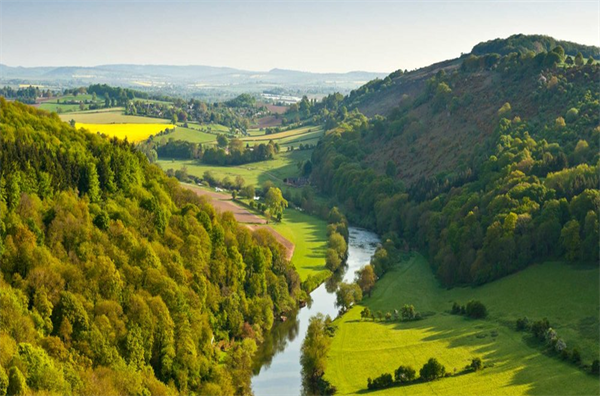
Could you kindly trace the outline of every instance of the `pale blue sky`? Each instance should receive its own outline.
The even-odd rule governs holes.
[[[281,68],[319,72],[340,72],[360,70],[389,72],[400,68],[411,69],[458,56],[479,42],[518,33],[537,33],[590,45],[599,45],[599,2],[490,1],[264,1],[113,1],[54,1],[0,0],[0,62],[12,66],[69,65],[88,66],[112,63],[196,65],[226,66],[252,70],[265,70]]]

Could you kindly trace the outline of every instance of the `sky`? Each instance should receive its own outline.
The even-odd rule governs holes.
[[[265,71],[275,68],[320,72],[372,71],[389,72],[399,69],[410,70],[467,53],[479,42],[518,33],[551,35],[556,38],[591,45],[600,45],[600,1],[517,1],[513,0],[447,1],[346,1],[338,0],[320,1],[294,0],[278,1],[206,1],[202,0],[168,1],[63,0],[57,1],[0,0],[0,63],[12,66],[89,66],[118,63],[225,66],[248,70]]]

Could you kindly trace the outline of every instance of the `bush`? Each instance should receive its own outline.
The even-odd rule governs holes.
[[[414,320],[415,318],[416,313],[413,305],[409,305],[407,304],[402,307],[401,311],[401,315],[403,320]]]
[[[466,315],[472,318],[477,319],[483,318],[487,316],[487,310],[484,304],[479,301],[475,300],[470,300],[472,301],[469,301],[466,307]]]
[[[451,314],[457,315],[461,313],[460,305],[458,303],[454,302],[451,310]]]
[[[395,381],[399,383],[408,383],[414,381],[414,380],[416,376],[416,372],[412,367],[408,366],[402,366],[401,364],[395,372]]]
[[[600,374],[600,360],[598,359],[597,359],[593,361],[591,368],[591,373],[595,375],[596,375]]]
[[[549,321],[545,318],[544,319],[533,323],[532,327],[531,325],[531,330],[534,336],[539,339],[543,339],[545,336],[546,332],[550,327]]]
[[[390,387],[393,383],[393,379],[391,374],[387,373],[385,373],[380,376],[372,380],[368,377],[368,389],[372,390],[377,389],[382,389]]]
[[[445,367],[441,364],[434,358],[430,358],[428,362],[424,364],[420,371],[420,377],[425,381],[432,381],[442,377],[445,375],[446,371]]]
[[[530,326],[529,319],[526,317],[522,318],[517,319],[516,324],[516,329],[519,331],[521,331],[529,329]]]
[[[578,349],[574,348],[572,351],[571,356],[571,360],[574,364],[579,365],[581,362],[581,357],[580,353]]]
[[[483,362],[481,358],[478,357],[473,359],[470,366],[473,370],[474,371],[478,371],[483,369],[484,367]]]

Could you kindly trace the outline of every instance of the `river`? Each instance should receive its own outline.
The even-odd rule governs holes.
[[[271,395],[284,395],[297,396],[301,394],[302,383],[300,359],[301,348],[308,326],[310,317],[320,313],[335,318],[339,312],[334,303],[336,299],[335,292],[339,281],[352,282],[355,277],[355,271],[368,264],[380,240],[376,234],[360,228],[350,227],[349,232],[348,257],[345,272],[337,274],[329,280],[321,285],[311,293],[312,303],[308,306],[299,310],[295,316],[290,316],[286,322],[278,323],[266,337],[256,354],[252,388],[256,396]]]

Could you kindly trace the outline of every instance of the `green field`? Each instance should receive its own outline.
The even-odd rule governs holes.
[[[62,96],[58,98],[54,98],[44,102],[40,103],[39,108],[47,111],[64,113],[68,113],[81,111],[79,105],[80,104],[64,104],[65,101],[93,101],[93,95],[89,94],[76,95],[78,96],[70,95]],[[101,98],[97,98],[95,102],[98,103],[102,103],[105,101]],[[60,103],[57,103],[57,100],[60,100]],[[85,104],[86,108],[89,105]]]
[[[90,124],[124,124],[128,123],[135,124],[142,124],[146,123],[151,124],[165,124],[170,123],[170,120],[149,117],[125,115],[122,108],[110,108],[112,109],[94,110],[90,111],[76,112],[60,115],[60,118],[64,121],[74,120],[79,123]]]
[[[39,105],[39,109],[40,109],[52,112],[63,112],[61,113],[73,112],[78,111],[80,108],[78,104],[58,104],[55,102],[44,102]]]
[[[178,125],[174,132],[165,135],[165,138],[186,141],[193,143],[206,143],[215,142],[217,135],[204,132],[197,129],[187,128]]]
[[[297,163],[311,158],[312,150],[302,150],[304,151],[283,152],[277,155],[275,159],[235,166],[220,166],[201,164],[193,160],[177,160],[161,159],[157,162],[163,170],[173,169],[177,170],[184,166],[188,167],[188,174],[202,178],[205,171],[210,170],[217,178],[221,179],[227,176],[233,180],[238,175],[242,176],[245,180],[246,184],[252,184],[259,186],[268,180],[272,181],[280,188],[284,186],[283,179],[287,177],[294,177],[298,176],[298,172]]]
[[[481,357],[487,365],[494,365],[480,372],[446,378],[430,383],[422,383],[373,392],[374,394],[415,395],[419,394],[504,395],[535,394],[598,394],[600,390],[599,380],[556,357],[542,354],[542,348],[525,333],[514,330],[514,322],[518,317],[527,316],[531,319],[548,318],[551,325],[566,342],[569,348],[578,347],[585,364],[598,357],[598,317],[599,269],[573,268],[561,263],[549,263],[533,266],[523,271],[477,288],[441,289],[433,276],[425,259],[417,255],[384,276],[377,284],[373,296],[351,310],[336,322],[337,329],[329,356],[326,377],[338,390],[338,394],[349,394],[366,391],[367,377],[373,378],[385,372],[393,372],[401,364],[413,366],[417,371],[431,357],[436,357],[450,372],[459,371],[475,357]],[[409,303],[426,316],[423,320],[409,323],[360,321],[360,312],[365,304],[373,310],[391,311]],[[484,320],[473,320],[447,313],[454,301],[464,304],[471,299],[478,299],[487,306],[490,315]]]
[[[287,141],[297,139],[301,137],[308,138],[317,138],[323,135],[323,128],[320,126],[308,126],[304,127],[298,128],[268,135],[264,134],[260,135],[252,135],[249,137],[242,138],[243,141],[252,144],[256,144],[265,143],[272,140],[281,144]]]
[[[327,247],[327,223],[323,220],[313,216],[305,214],[297,210],[287,209],[284,214],[282,223],[274,223],[270,224],[273,228],[287,239],[295,244],[294,254],[292,260],[303,282],[309,275],[316,276],[324,276],[330,272],[325,267],[325,255]]]

